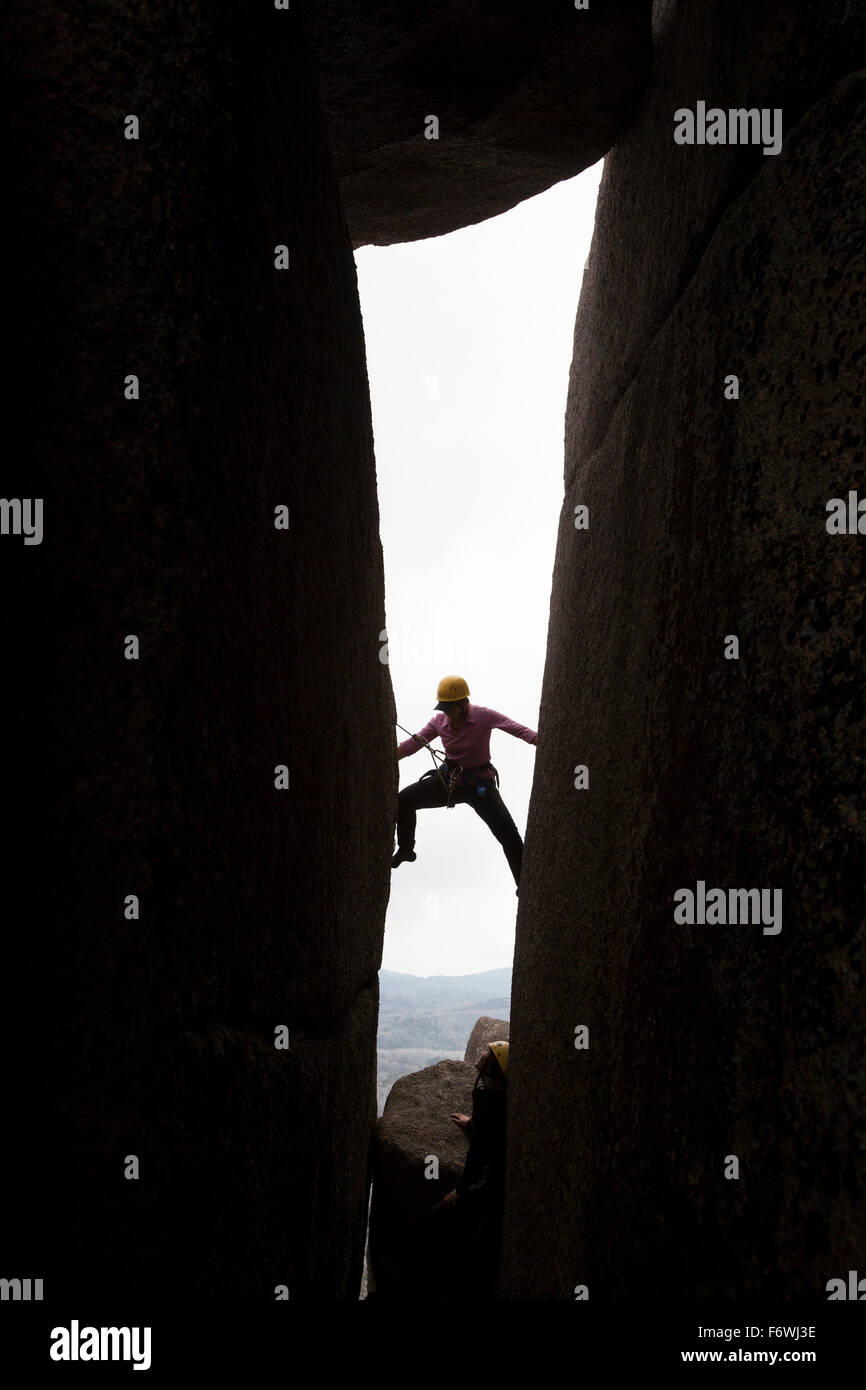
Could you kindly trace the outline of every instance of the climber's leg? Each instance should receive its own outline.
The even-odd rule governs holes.
[[[519,886],[522,858],[523,844],[515,824],[492,780],[485,784],[483,795],[475,794],[467,798],[475,811],[488,826],[503,848],[515,881]]]
[[[439,776],[422,779],[402,789],[398,794],[397,837],[398,849],[392,861],[394,868],[401,862],[410,858],[414,859],[414,850],[417,810],[440,806],[444,807],[447,802],[447,793]]]

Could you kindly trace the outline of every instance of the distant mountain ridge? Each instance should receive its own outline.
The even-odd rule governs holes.
[[[510,997],[512,974],[511,966],[460,976],[439,975],[428,977],[421,977],[382,969],[379,973],[380,997],[389,999],[425,997],[429,999],[447,997],[465,999],[469,996],[495,994]]]

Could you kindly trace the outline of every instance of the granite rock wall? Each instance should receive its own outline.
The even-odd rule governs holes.
[[[6,15],[4,51],[16,74],[11,87],[11,287],[23,291],[9,330],[13,444],[3,495],[44,499],[42,544],[2,536],[6,841],[3,1023],[10,1068],[3,1190],[16,1196],[4,1234],[4,1273],[42,1276],[48,1295],[134,1293],[271,1300],[280,1284],[294,1297],[357,1298],[363,1250],[369,1137],[374,1123],[377,987],[397,781],[389,668],[380,658],[384,597],[369,400],[354,265],[297,8],[242,10],[219,1],[147,8],[29,6]],[[277,269],[277,245],[288,247],[288,269]]]
[[[513,989],[508,1186],[502,1288],[504,1298],[572,1299],[581,1284],[590,1298],[825,1297],[826,1281],[858,1266],[866,1233],[863,998],[864,535],[828,533],[827,503],[864,484],[864,352],[866,348],[866,92],[863,7],[714,3],[657,5],[654,77],[637,115],[607,158],[578,314],[566,424],[565,491],[556,555],[537,762],[522,875]],[[674,143],[674,112],[697,105],[756,108],[782,112],[782,149]],[[714,888],[770,888],[783,894],[776,925],[675,922],[675,893]],[[588,767],[589,789],[575,789],[577,765]]]

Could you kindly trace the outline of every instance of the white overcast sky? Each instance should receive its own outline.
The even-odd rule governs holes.
[[[463,675],[472,699],[537,730],[557,525],[562,499],[564,414],[577,300],[591,239],[602,162],[491,220],[434,239],[355,252],[372,402],[384,564],[389,661],[399,723],[415,733],[431,718],[441,675]],[[393,870],[382,967],[415,975],[466,974],[512,964],[517,901],[513,881],[500,845],[468,805],[419,812],[415,861]],[[500,791],[523,837],[537,750],[500,730],[491,736],[491,759],[500,772]],[[423,749],[399,763],[401,788],[434,765]]]

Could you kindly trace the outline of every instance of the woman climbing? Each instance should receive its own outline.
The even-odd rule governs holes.
[[[519,886],[523,844],[513,820],[498,791],[498,774],[489,760],[490,733],[495,728],[501,729],[533,745],[537,745],[537,733],[494,710],[470,703],[468,685],[462,677],[446,676],[438,683],[436,713],[419,733],[411,736],[397,745],[397,759],[412,755],[425,745],[435,757],[442,757],[429,747],[431,740],[440,737],[446,754],[441,764],[399,792],[397,819],[397,851],[392,858],[392,867],[417,858],[414,849],[417,810],[467,802],[488,826],[503,848],[515,882]]]

